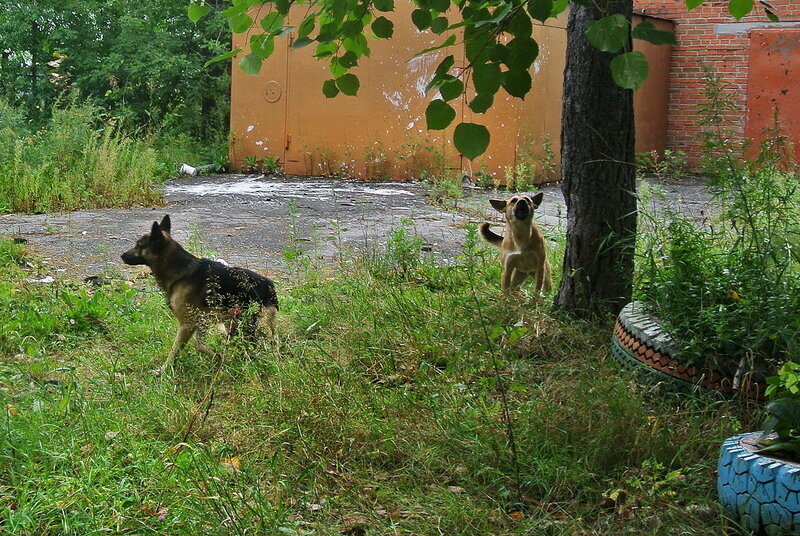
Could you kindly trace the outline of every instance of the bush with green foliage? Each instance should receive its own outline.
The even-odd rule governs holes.
[[[800,353],[800,227],[800,174],[789,160],[784,137],[776,126],[761,148],[759,158],[749,162],[745,156],[746,143],[730,143],[730,118],[724,113],[729,107],[729,95],[720,88],[720,78],[707,72],[706,89],[708,101],[700,111],[703,129],[703,165],[711,174],[708,186],[716,212],[699,223],[685,214],[666,211],[656,216],[645,211],[640,235],[637,297],[650,302],[680,346],[681,355],[692,364],[720,368],[727,373],[757,369],[761,373],[776,370],[778,365]]]

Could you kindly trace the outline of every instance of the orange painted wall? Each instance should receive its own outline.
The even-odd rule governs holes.
[[[448,131],[426,131],[424,109],[437,95],[423,91],[437,66],[446,55],[456,54],[456,66],[465,64],[460,46],[416,56],[417,52],[436,45],[445,38],[428,32],[419,32],[409,23],[414,4],[397,2],[395,11],[387,15],[394,21],[394,37],[389,40],[369,40],[371,55],[353,70],[362,83],[357,97],[341,95],[329,100],[321,92],[322,83],[330,77],[327,63],[313,57],[314,45],[291,51],[291,36],[276,40],[276,50],[255,77],[244,74],[238,67],[238,58],[234,58],[231,113],[231,167],[241,169],[246,157],[278,157],[286,173],[408,180],[418,178],[426,172],[483,172],[503,180],[506,167],[525,161],[530,162],[543,157],[545,140],[549,140],[554,157],[558,161],[563,70],[566,44],[566,14],[545,25],[534,25],[534,38],[540,43],[540,54],[532,69],[533,88],[524,101],[507,95],[502,89],[496,95],[493,108],[485,114],[474,114],[466,105],[466,98],[452,104],[459,114]],[[637,150],[662,149],[666,143],[666,70],[669,64],[669,46],[643,50],[651,61],[651,80],[636,94]],[[486,153],[472,162],[460,156],[452,145],[452,129],[460,120],[486,124],[493,138]],[[250,12],[256,21],[270,11],[269,3]],[[243,48],[250,34],[234,35],[233,48]],[[298,10],[291,12],[289,23],[296,26],[304,13]],[[261,31],[257,23],[250,32]],[[557,171],[547,178],[557,180]],[[655,21],[662,26],[670,23]]]

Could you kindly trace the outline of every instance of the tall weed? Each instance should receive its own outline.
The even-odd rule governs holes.
[[[50,122],[34,133],[28,134],[22,129],[13,130],[8,127],[0,131],[0,154],[6,157],[0,168],[0,210],[34,212],[58,210],[74,210],[79,208],[128,206],[138,204],[152,205],[163,201],[158,185],[166,176],[155,150],[143,141],[129,137],[116,127],[102,121],[102,111],[90,103],[80,104],[73,102],[66,107],[54,109]],[[10,107],[0,107],[0,124],[19,124],[18,117]]]

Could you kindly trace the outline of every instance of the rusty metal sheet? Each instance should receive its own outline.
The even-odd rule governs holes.
[[[751,148],[754,156],[765,137],[767,129],[772,128],[776,115],[782,132],[794,146],[794,159],[800,158],[800,29],[790,28],[755,30],[751,32],[748,84],[746,136],[754,140]]]

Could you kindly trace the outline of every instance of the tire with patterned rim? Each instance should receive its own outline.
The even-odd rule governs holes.
[[[750,531],[763,532],[770,535],[794,533],[800,529],[800,464],[768,457],[757,453],[757,442],[762,432],[742,434],[729,438],[723,443],[717,469],[717,489],[721,505],[728,515]]]
[[[624,368],[636,372],[638,377],[646,383],[659,384],[671,391],[686,392],[694,390],[699,386],[729,394],[737,393],[746,397],[763,400],[766,385],[762,382],[752,381],[747,377],[737,380],[718,371],[685,364],[680,359],[675,341],[662,327],[659,321],[649,310],[646,304],[637,301],[627,304],[618,316],[612,337],[612,356]]]

